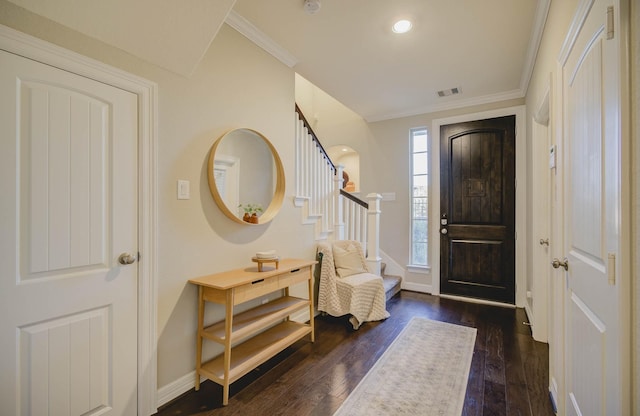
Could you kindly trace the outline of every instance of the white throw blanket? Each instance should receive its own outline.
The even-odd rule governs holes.
[[[358,255],[364,272],[354,274],[344,277],[339,277],[336,273],[332,245],[325,243],[318,244],[318,252],[322,254],[322,258],[318,299],[318,310],[333,316],[341,316],[351,314],[350,322],[356,330],[364,322],[382,320],[390,316],[386,309],[386,296],[382,278],[369,272],[360,244],[354,241],[344,240],[332,242],[338,248],[345,249],[355,244],[358,248]]]

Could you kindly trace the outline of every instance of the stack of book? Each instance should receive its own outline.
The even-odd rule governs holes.
[[[277,259],[278,257],[275,250],[268,250],[266,251],[261,251],[256,253],[256,258],[260,260],[264,260]]]

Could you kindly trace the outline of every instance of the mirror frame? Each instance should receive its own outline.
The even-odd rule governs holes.
[[[226,132],[215,141],[210,150],[208,162],[208,182],[211,193],[216,203],[223,213],[229,218],[238,223],[246,225],[260,225],[268,223],[275,217],[282,207],[285,193],[285,177],[282,163],[277,151],[270,141],[262,134],[254,129],[246,128],[235,128]],[[257,224],[247,222],[238,216],[228,207],[219,193],[215,182],[214,173],[215,154],[216,150],[224,138],[231,133],[240,130],[244,130],[252,132],[261,138],[269,148],[273,157],[276,170],[276,184],[273,196],[270,203],[263,213],[258,218]]]

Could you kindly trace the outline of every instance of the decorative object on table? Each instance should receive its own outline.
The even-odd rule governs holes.
[[[256,253],[255,257],[261,259],[272,259],[278,257],[276,251],[274,250],[265,250],[267,251],[262,251],[256,252]]]
[[[264,210],[260,204],[247,204],[245,205],[241,204],[237,207],[244,211],[243,221],[255,224],[259,223],[258,215],[259,211],[260,213]]]
[[[275,263],[275,269],[278,269],[280,259],[275,250],[268,250],[264,251],[257,252],[255,256],[251,258],[253,262],[258,263],[258,271],[261,272],[263,271],[263,263]]]

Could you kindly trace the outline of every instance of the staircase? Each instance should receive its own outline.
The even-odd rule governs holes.
[[[380,274],[381,260],[379,253],[379,233],[380,201],[382,197],[378,194],[368,194],[366,202],[347,192],[342,189],[343,167],[334,165],[297,104],[295,110],[296,154],[296,195],[293,203],[302,210],[302,223],[314,225],[316,240],[355,240],[361,243],[366,255],[367,264],[374,274]]]
[[[386,275],[385,272],[386,267],[386,263],[381,263],[381,276],[383,279],[383,284],[385,289],[386,297],[387,302],[401,290],[401,285],[402,279],[400,276],[390,275]]]
[[[296,138],[296,194],[294,204],[302,209],[302,223],[314,225],[317,240],[355,240],[360,242],[366,255],[366,261],[371,271],[382,276],[387,301],[401,290],[402,276],[385,275],[386,264],[382,263],[379,254],[379,225],[381,196],[377,194],[367,195],[367,203],[342,189],[342,166],[336,166],[331,160],[297,104],[295,108]]]

